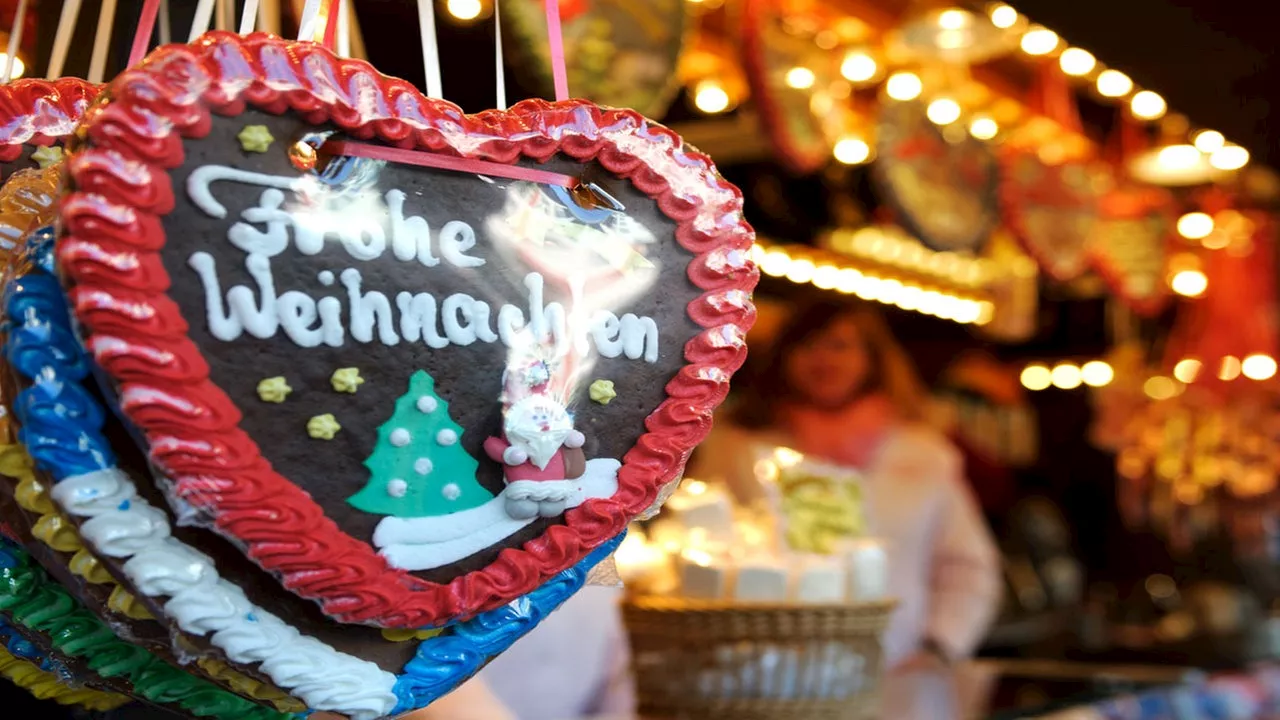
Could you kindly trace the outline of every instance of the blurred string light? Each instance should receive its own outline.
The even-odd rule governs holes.
[[[839,264],[834,258],[813,260],[803,256],[793,256],[787,249],[777,247],[767,248],[758,244],[752,247],[752,257],[764,274],[785,279],[798,284],[810,284],[819,289],[833,291],[958,323],[983,325],[991,321],[995,306],[988,300],[965,296],[953,291],[930,288],[911,280],[903,280]]]
[[[1180,394],[1182,387],[1174,380],[1165,376],[1155,376],[1148,379],[1144,384],[1143,389],[1145,394],[1150,398],[1154,400],[1165,400],[1173,398]]]
[[[718,83],[712,80],[704,80],[695,87],[694,98],[695,107],[702,112],[708,114],[718,114],[728,109],[731,101],[727,91]]]
[[[456,19],[467,21],[476,19],[481,14],[483,7],[480,0],[448,0],[446,7],[449,13]]]
[[[1185,297],[1194,298],[1202,296],[1208,287],[1208,281],[1206,275],[1198,269],[1185,269],[1175,273],[1170,280],[1170,288],[1176,293]]]
[[[1035,391],[1044,390],[1048,388],[1052,385],[1052,372],[1047,366],[1039,364],[1032,364],[1024,368],[1020,376],[1020,381],[1025,388]]]
[[[1167,103],[1159,94],[1145,89],[1135,94],[1130,102],[1130,109],[1134,116],[1143,120],[1157,120],[1167,112]]]
[[[1190,240],[1201,240],[1212,234],[1215,228],[1214,219],[1206,213],[1200,212],[1191,212],[1183,215],[1177,221],[1177,231],[1183,237]]]
[[[1222,133],[1214,130],[1204,130],[1197,133],[1193,139],[1194,146],[1202,153],[1211,154],[1221,149],[1225,146],[1225,138]]]
[[[25,72],[25,65],[20,57],[15,56],[10,74],[9,80],[13,80],[21,78]],[[8,61],[8,54],[0,51],[0,67],[3,67]],[[0,71],[0,75],[4,74]]]
[[[1245,148],[1234,145],[1226,145],[1211,153],[1210,158],[1210,164],[1218,170],[1229,171],[1239,170],[1247,165],[1250,159],[1250,154]]]
[[[843,59],[840,70],[842,76],[848,81],[858,83],[866,82],[874,78],[878,71],[878,64],[871,56],[864,52],[858,51],[850,51]]]
[[[1231,355],[1223,356],[1219,371],[1218,378],[1224,381],[1232,381],[1238,378],[1241,374],[1242,368],[1242,364],[1239,358]]]
[[[1193,358],[1184,358],[1175,364],[1173,371],[1174,378],[1185,384],[1191,384],[1196,380],[1202,368],[1202,364],[1200,360]]]
[[[1103,387],[1111,383],[1115,378],[1114,370],[1110,364],[1101,360],[1092,360],[1079,365],[1069,361],[1058,362],[1051,367],[1042,362],[1029,363],[1020,373],[1020,382],[1027,390],[1040,391],[1053,387],[1063,390],[1073,390],[1085,385],[1092,387]]]
[[[812,87],[816,81],[816,77],[813,71],[806,67],[798,66],[790,69],[785,76],[785,81],[788,87],[795,89],[807,89]]]
[[[1063,72],[1069,75],[1078,77],[1085,76],[1092,72],[1097,64],[1096,58],[1089,52],[1080,48],[1071,47],[1064,50],[1059,59],[1059,65]]]
[[[1071,390],[1079,387],[1083,384],[1081,368],[1073,363],[1065,362],[1057,365],[1051,370],[1051,381],[1054,387],[1064,390]]]
[[[1023,34],[1020,43],[1021,49],[1029,55],[1038,56],[1046,55],[1052,52],[1058,47],[1060,40],[1059,36],[1053,31],[1041,26],[1035,26]]]
[[[865,163],[871,156],[871,148],[865,140],[855,137],[846,137],[840,139],[833,148],[833,155],[838,162],[848,165],[855,165]]]
[[[1101,360],[1095,360],[1084,363],[1081,367],[1081,376],[1084,383],[1091,387],[1103,387],[1111,383],[1114,379],[1115,375],[1114,370],[1110,364]]]
[[[1244,358],[1241,362],[1241,373],[1247,378],[1257,381],[1269,380],[1277,374],[1277,361],[1267,354],[1254,354]]]
[[[999,132],[999,127],[996,121],[991,117],[984,115],[975,116],[970,122],[969,129],[971,135],[980,140],[990,140],[996,137]]]
[[[1016,25],[1019,19],[1019,15],[1015,9],[1007,4],[1000,3],[996,3],[989,9],[989,17],[993,25],[1000,29],[1008,29]]]
[[[926,114],[929,120],[938,125],[949,125],[955,122],[960,118],[961,112],[961,108],[957,102],[949,98],[944,97],[933,100],[926,108]]]
[[[1098,92],[1105,97],[1118,98],[1128,95],[1133,89],[1133,81],[1125,74],[1117,70],[1109,69],[1101,72],[1098,77],[1096,83]]]
[[[898,72],[889,77],[885,86],[886,93],[891,99],[899,101],[909,101],[919,97],[923,89],[922,80],[912,72]]]

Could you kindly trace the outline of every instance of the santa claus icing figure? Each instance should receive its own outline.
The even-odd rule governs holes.
[[[507,374],[502,436],[487,438],[483,447],[490,459],[503,465],[506,487],[503,493],[507,513],[514,518],[555,517],[564,512],[566,503],[585,471],[586,463],[583,447],[586,437],[573,427],[573,418],[552,389],[550,366],[542,360]]]

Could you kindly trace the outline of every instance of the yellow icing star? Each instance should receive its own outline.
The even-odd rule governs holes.
[[[356,393],[359,386],[366,381],[360,376],[358,368],[353,367],[337,369],[331,376],[331,383],[334,390],[339,392]]]
[[[42,146],[32,153],[31,159],[37,163],[40,169],[46,169],[61,162],[63,158],[63,152],[62,148],[54,146]]]
[[[244,152],[266,153],[274,139],[265,125],[248,125],[241,130],[237,137]]]
[[[257,392],[261,400],[265,402],[279,403],[283,403],[292,390],[282,375],[264,379],[257,384]]]
[[[602,405],[606,405],[617,396],[613,381],[602,379],[597,379],[589,386],[589,396],[591,400]]]
[[[315,416],[310,419],[307,424],[307,429],[308,433],[312,438],[328,440],[332,440],[335,436],[337,432],[341,430],[341,426],[332,414],[325,414]]]

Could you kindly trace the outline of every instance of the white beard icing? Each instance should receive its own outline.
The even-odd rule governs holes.
[[[504,422],[504,432],[509,443],[526,452],[531,462],[540,469],[545,469],[552,457],[563,445],[573,426],[572,422],[563,406],[546,396],[531,396],[518,401],[508,410]]]
[[[527,315],[520,305],[504,304],[497,308],[464,292],[440,298],[410,287],[391,295],[377,289],[365,290],[361,272],[352,266],[341,270],[337,296],[316,297],[300,290],[276,288],[270,260],[292,245],[303,255],[316,255],[327,247],[326,239],[333,235],[352,260],[368,263],[389,251],[396,260],[433,268],[443,263],[460,269],[485,266],[486,260],[467,253],[477,245],[477,234],[469,224],[456,220],[445,223],[437,234],[434,254],[430,229],[424,218],[404,215],[405,194],[397,188],[362,200],[361,213],[348,212],[330,220],[323,219],[335,213],[320,202],[292,211],[285,209],[285,189],[322,199],[327,189],[302,179],[268,175],[219,166],[201,166],[188,177],[187,191],[194,205],[212,218],[225,218],[228,210],[212,196],[210,185],[220,179],[265,187],[256,206],[244,210],[226,233],[231,244],[246,253],[245,266],[255,286],[237,285],[223,291],[215,260],[209,252],[193,252],[187,262],[202,283],[209,334],[227,343],[245,334],[264,340],[281,332],[298,347],[343,346],[348,335],[357,342],[393,346],[402,341],[421,342],[431,348],[501,342],[509,348],[526,324],[538,337],[553,336],[559,353],[571,349],[584,356],[593,345],[602,357],[658,362],[660,333],[654,318],[627,313],[619,316],[606,309],[585,310],[580,282],[571,283],[569,309],[557,302],[544,302],[545,278],[535,271],[525,276]]]
[[[240,589],[219,577],[211,559],[172,537],[166,515],[137,495],[135,486],[122,472],[112,469],[67,478],[52,487],[52,498],[66,513],[86,519],[80,532],[96,553],[125,560],[123,570],[136,589],[148,597],[168,597],[163,609],[185,632],[208,637],[233,662],[257,665],[273,682],[313,708],[345,714],[353,720],[372,720],[390,713],[398,701],[392,691],[396,677],[371,663],[340,652],[317,640],[304,636],[278,618],[251,604]]]

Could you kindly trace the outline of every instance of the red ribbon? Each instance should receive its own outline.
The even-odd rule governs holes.
[[[128,60],[128,67],[132,67],[142,60],[146,53],[156,21],[161,0],[146,0],[143,6],[138,26],[136,30]]]
[[[331,0],[328,7],[326,20],[325,31],[323,39],[323,46],[333,52],[336,48],[336,32],[338,24],[339,12],[342,5],[342,0]]]
[[[577,179],[567,175],[515,165],[510,165],[474,159],[360,143],[336,141],[324,144],[320,150],[338,155],[368,158],[403,164],[474,174],[499,177],[542,184],[573,188],[578,184]]]

